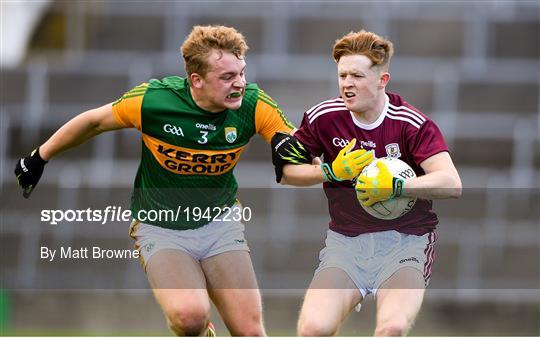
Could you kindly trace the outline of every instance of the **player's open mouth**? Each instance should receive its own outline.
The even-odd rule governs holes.
[[[230,99],[236,99],[241,97],[242,96],[242,92],[234,92],[230,94],[225,98]]]
[[[344,94],[347,98],[351,98],[356,96],[355,93],[349,92],[345,92]]]

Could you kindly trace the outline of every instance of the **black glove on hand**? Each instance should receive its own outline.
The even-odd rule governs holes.
[[[38,147],[28,156],[24,158],[19,159],[16,164],[14,172],[17,179],[19,185],[23,190],[23,197],[28,198],[39,181],[44,169],[44,167],[47,162],[41,158]]]
[[[271,138],[272,160],[275,168],[276,178],[276,182],[280,184],[283,174],[283,166],[286,164],[292,164],[296,165],[303,164],[311,164],[311,155],[309,152],[296,137],[282,132],[278,132]]]

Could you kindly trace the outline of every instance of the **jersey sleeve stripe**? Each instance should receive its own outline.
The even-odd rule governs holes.
[[[267,100],[265,102],[272,106],[277,108],[278,106],[276,102],[269,96],[263,91],[261,90],[259,90],[259,98],[263,100]]]
[[[123,96],[113,103],[116,104],[119,102],[124,99],[133,98],[138,96],[143,95],[146,93],[148,85],[149,84],[145,83],[143,84],[135,87],[129,91],[123,94]]]
[[[391,108],[396,111],[400,111],[404,110],[411,113],[419,118],[423,122],[427,121],[426,120],[425,117],[420,114],[417,112],[405,106],[395,106],[389,103],[389,108]]]
[[[288,119],[285,115],[280,108],[277,108],[277,110],[284,124],[288,127],[292,129],[295,129],[295,127]]]
[[[259,96],[259,100],[263,101],[264,102],[274,108],[278,108],[277,104],[276,104],[273,102],[262,96]]]
[[[128,92],[145,91],[146,91],[148,87],[148,84],[146,83],[144,83],[140,85],[135,87]]]
[[[131,94],[127,95],[127,94],[121,97],[121,99],[133,98],[134,97],[142,96],[146,93],[143,92],[141,93]]]
[[[146,90],[148,86],[149,85],[140,85],[135,87],[131,90],[130,90],[131,92],[135,91]]]
[[[259,94],[258,99],[267,104],[273,108],[277,111],[283,123],[289,128],[294,129],[294,125],[290,122],[276,102],[267,94],[262,90],[260,89],[259,88],[258,93]]]
[[[345,108],[346,106],[342,103],[329,103],[322,106],[321,106],[315,110],[314,110],[306,115],[310,118],[322,110],[329,108],[339,107],[341,108]]]
[[[406,116],[414,120],[421,125],[426,120],[423,120],[419,119],[417,115],[412,114],[406,111],[395,111],[392,109],[390,107],[388,111],[397,116],[397,115],[401,115]]]
[[[306,114],[310,114],[317,109],[323,105],[328,103],[343,102],[343,101],[339,96],[338,98],[332,99],[327,100],[320,103],[314,106],[307,111]]]
[[[148,88],[148,83],[144,83],[124,93],[123,96],[113,103],[113,114],[117,121],[123,126],[128,128],[131,127],[141,130],[141,112],[142,102]]]
[[[399,116],[395,116],[388,112],[386,116],[391,119],[395,120],[399,120],[402,121],[407,122],[419,129],[420,127],[420,125],[411,119],[409,118]]]
[[[279,131],[288,133],[294,128],[290,122],[286,118],[279,108],[272,107],[265,100],[259,99],[255,109],[255,131],[262,136],[268,144],[270,143],[272,136]]]
[[[137,89],[131,90],[125,93],[124,95],[134,94],[138,93],[142,93],[146,92],[147,88],[139,88]]]
[[[327,113],[338,111],[340,111],[344,109],[343,107],[339,107],[335,108],[330,108],[324,109],[320,111],[308,119],[310,124],[318,118],[318,117]]]
[[[260,96],[263,96],[272,101],[273,101],[269,95],[265,92],[263,90],[259,89],[258,92]]]
[[[124,94],[124,96],[129,95],[144,94],[146,92],[146,88],[143,88],[145,89],[133,90],[128,92]]]

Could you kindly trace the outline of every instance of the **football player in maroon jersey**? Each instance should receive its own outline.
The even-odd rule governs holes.
[[[432,199],[458,198],[461,194],[461,182],[441,132],[433,121],[398,95],[385,90],[390,79],[389,65],[393,52],[392,42],[373,33],[363,31],[350,33],[337,40],[333,49],[333,56],[338,68],[340,96],[323,101],[305,112],[300,129],[293,136],[276,134],[273,141],[273,157],[279,183],[300,186],[322,183],[328,200],[330,219],[325,248],[320,252],[320,263],[305,297],[298,325],[298,334],[304,336],[329,336],[337,333],[340,325],[353,308],[359,307],[363,299],[370,293],[375,295],[377,310],[375,335],[392,336],[407,334],[419,311],[430,276],[434,257],[435,227],[438,222],[437,216],[432,210]],[[409,213],[392,221],[374,218],[361,208],[358,198],[366,206],[398,196],[418,197],[418,201]],[[379,163],[379,175],[372,179],[360,174],[363,167],[373,160],[366,154],[372,154],[376,157],[392,157],[401,159],[411,166],[418,177],[405,179],[392,176],[384,163]],[[324,156],[325,164],[306,164],[305,157]]]

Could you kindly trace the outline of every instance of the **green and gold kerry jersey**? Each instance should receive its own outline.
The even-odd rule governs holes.
[[[177,211],[197,207],[204,211],[210,208],[230,206],[234,204],[238,187],[233,170],[250,138],[258,132],[268,143],[276,131],[290,132],[293,128],[276,103],[255,84],[247,84],[241,108],[237,110],[228,110],[218,113],[210,113],[198,107],[191,96],[187,79],[174,76],[159,80],[153,79],[134,88],[126,93],[113,104],[113,113],[118,122],[126,128],[136,128],[142,132],[142,154],[135,181],[131,204],[133,216],[150,211],[173,210],[176,219],[145,220],[145,223],[173,229],[193,229],[207,224],[209,219],[202,219],[196,222],[192,218]]]

